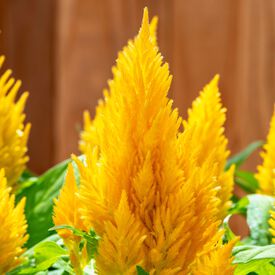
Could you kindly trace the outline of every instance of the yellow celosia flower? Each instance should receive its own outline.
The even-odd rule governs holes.
[[[238,239],[233,240],[226,244],[222,244],[221,237],[215,241],[217,242],[211,247],[206,247],[205,252],[198,256],[192,266],[190,274],[195,275],[233,275],[236,266],[232,264],[233,259],[232,254],[232,250],[235,244]],[[222,236],[217,235],[220,237]]]
[[[84,226],[79,213],[79,207],[78,188],[74,174],[73,168],[72,164],[69,164],[67,173],[64,185],[60,192],[59,198],[54,200],[55,205],[54,210],[53,222],[57,226],[63,225],[67,225],[83,230],[87,229]],[[58,229],[58,234],[63,238],[65,245],[69,248],[71,262],[76,274],[82,274],[82,270],[87,263],[87,253],[85,247],[80,251],[79,246],[81,239],[80,237],[73,234],[71,230],[67,229]]]
[[[274,112],[271,120],[269,133],[267,137],[267,141],[263,148],[265,149],[261,153],[261,155],[263,159],[263,164],[260,166],[258,166],[258,172],[255,176],[259,183],[259,188],[260,186],[259,192],[263,194],[272,195],[272,197],[275,193],[275,110]]]
[[[23,246],[29,237],[26,234],[26,230],[27,226],[24,214],[25,199],[23,199],[15,206],[15,196],[10,194],[11,188],[7,186],[7,181],[4,174],[4,170],[2,168],[0,171],[0,233],[0,274],[4,274],[15,267],[20,264],[22,260],[21,256],[24,251]]]
[[[272,243],[275,243],[275,211],[273,210],[270,211],[271,218],[270,216],[269,223],[270,227],[269,232],[271,233],[272,237]]]
[[[30,128],[30,124],[24,125],[25,114],[23,112],[28,93],[23,93],[19,100],[16,103],[15,98],[21,85],[21,81],[16,81],[12,78],[10,78],[11,74],[11,70],[7,70],[0,78],[0,157],[0,168],[4,168],[9,186],[13,187],[23,171],[28,160],[28,156],[26,155],[27,149],[27,144]],[[0,55],[0,69],[4,61],[4,57]]]
[[[226,160],[229,154],[227,147],[228,142],[224,135],[225,114],[226,110],[222,107],[220,95],[218,88],[218,81],[219,77],[215,76],[213,80],[207,85],[205,87],[198,98],[192,103],[192,108],[188,110],[188,120],[183,122],[184,128],[184,132],[179,137],[179,148],[186,145],[184,141],[185,135],[189,135],[188,131],[192,133],[192,138],[188,144],[189,150],[187,155],[185,151],[186,158],[183,157],[181,160],[184,167],[186,178],[193,169],[193,165],[200,166],[204,164],[208,158],[212,159],[211,161],[216,164],[216,168],[211,176],[217,179],[216,187],[219,188],[218,195],[221,201],[221,205],[219,213],[219,217],[223,219],[226,215],[231,203],[230,199],[232,195],[234,183],[233,177],[234,173],[234,167],[232,166],[228,171],[224,171]],[[182,149],[184,153],[185,148]],[[191,158],[194,162],[190,161]]]
[[[141,265],[152,274],[187,274],[191,269],[196,259],[204,250],[206,246],[213,247],[220,234],[218,231],[220,210],[220,199],[216,196],[222,183],[223,173],[221,172],[227,155],[226,140],[223,135],[224,111],[221,107],[218,91],[214,87],[215,80],[201,97],[209,97],[200,109],[205,112],[207,101],[215,109],[197,122],[195,106],[183,134],[179,136],[180,119],[177,110],[172,110],[172,101],[166,97],[172,80],[167,65],[162,63],[162,58],[158,51],[155,34],[155,23],[149,24],[147,8],[145,9],[142,26],[138,35],[119,54],[116,67],[113,68],[114,79],[109,82],[109,90],[104,90],[104,100],[100,101],[96,116],[93,122],[85,113],[85,126],[80,147],[86,156],[86,165],[75,159],[79,167],[81,178],[79,197],[81,204],[81,216],[87,228],[94,228],[101,238],[96,259],[98,274],[135,274],[135,265]],[[203,141],[208,142],[207,130],[211,131],[208,143],[196,150],[198,144],[194,144],[194,136],[198,143],[203,143],[197,136],[204,134]],[[222,118],[216,120],[212,118],[208,124],[207,119],[213,112]],[[229,193],[229,181],[227,177],[224,190]],[[223,202],[225,209],[229,194],[227,193]],[[209,145],[220,146],[212,150],[207,150]],[[196,153],[188,154],[193,149]]]

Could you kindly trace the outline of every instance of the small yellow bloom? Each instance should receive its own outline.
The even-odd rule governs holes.
[[[25,249],[23,247],[29,236],[25,234],[27,229],[26,220],[24,215],[25,199],[23,199],[15,206],[15,196],[10,194],[11,188],[7,186],[7,181],[4,175],[4,171],[2,168],[0,171],[0,233],[0,274],[4,274],[14,268],[22,262],[22,258],[21,256]]]
[[[222,202],[218,216],[222,219],[226,216],[228,208],[232,205],[230,200],[233,192],[234,180],[233,181],[234,167],[225,172],[224,169],[229,152],[227,146],[228,141],[224,134],[225,113],[226,111],[224,107],[222,107],[220,94],[218,87],[218,82],[219,76],[215,76],[213,80],[207,85],[205,87],[198,98],[192,103],[192,108],[188,110],[188,120],[183,122],[184,127],[184,131],[179,138],[179,147],[186,157],[181,157],[180,161],[184,167],[186,178],[191,173],[195,166],[202,166],[209,158],[216,165],[216,169],[212,169],[213,172],[212,177],[216,179],[216,186],[218,190],[218,196]],[[189,135],[188,131],[192,133],[192,138],[187,137],[189,140],[187,145],[184,139]],[[185,150],[189,150],[188,154]]]
[[[233,240],[226,244],[222,244],[221,238],[220,237],[212,247],[206,247],[205,252],[198,256],[195,261],[191,268],[190,274],[193,275],[233,275],[236,266],[232,264],[233,259],[232,254],[232,250],[235,244],[238,239]]]
[[[272,243],[275,243],[275,211],[273,210],[270,211],[271,218],[270,216],[269,223],[270,227],[269,232],[271,233],[272,237]]]
[[[26,155],[27,149],[27,144],[30,128],[30,124],[24,125],[25,115],[23,112],[28,94],[27,92],[23,93],[18,101],[15,101],[17,93],[21,85],[21,81],[16,81],[12,78],[10,78],[11,74],[11,70],[7,70],[0,78],[0,157],[0,167],[5,169],[8,185],[15,188],[15,184],[18,179],[25,168],[26,163],[28,160],[28,156]],[[0,69],[4,61],[4,57],[0,55]]]
[[[261,155],[263,159],[263,161],[262,165],[258,166],[258,172],[255,176],[259,183],[260,188],[259,192],[263,194],[272,195],[272,197],[275,193],[275,110],[274,112],[271,121],[270,125],[270,129],[267,137],[267,141],[263,148],[265,149],[261,153]]]
[[[105,232],[102,236],[102,239],[99,246],[98,253],[100,256],[96,258],[96,267],[100,274],[136,274],[136,265],[144,265],[146,257],[144,245],[143,244],[146,237],[145,235],[145,231],[141,223],[134,215],[131,211],[127,200],[127,196],[124,191],[121,196],[121,200],[117,208],[114,213],[114,222],[108,221],[105,224]]]
[[[54,200],[55,205],[54,210],[54,214],[53,219],[55,226],[64,225],[68,225],[81,230],[86,230],[80,217],[79,208],[78,188],[74,174],[73,168],[72,164],[69,164],[65,182],[60,192],[59,198]],[[86,254],[86,248],[84,247],[81,252],[79,246],[81,239],[80,237],[73,234],[71,230],[67,229],[60,229],[56,232],[63,238],[65,245],[69,248],[71,262],[76,274],[82,274],[83,269],[87,263]]]

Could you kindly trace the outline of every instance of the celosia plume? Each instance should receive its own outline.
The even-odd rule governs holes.
[[[258,166],[258,172],[255,176],[259,183],[259,192],[263,194],[272,195],[272,197],[275,193],[275,111],[274,111],[270,124],[270,129],[267,137],[267,141],[263,148],[265,149],[261,153],[261,155],[263,159],[263,161],[262,165]]]
[[[274,196],[275,194],[275,106],[273,114],[271,119],[269,132],[267,137],[267,141],[263,148],[265,149],[261,153],[263,160],[262,165],[258,166],[258,172],[255,176],[259,183],[259,192],[263,194]],[[274,209],[269,212],[271,216],[269,220],[270,228],[270,232],[272,236],[272,242],[275,243],[275,213]]]
[[[222,245],[221,236],[217,235],[220,237],[212,247],[207,247],[203,253],[197,257],[191,269],[191,273],[189,274],[196,275],[223,275],[221,274],[228,275],[233,275],[234,273],[235,267],[232,263],[233,259],[232,254],[232,250],[235,244],[238,239],[229,242]]]
[[[207,86],[198,101],[203,101],[194,104],[188,122],[184,122],[185,128],[184,133],[178,133],[182,122],[177,110],[172,108],[172,102],[167,96],[171,81],[167,63],[163,63],[156,41],[156,18],[149,24],[147,8],[145,9],[141,28],[138,35],[119,54],[116,65],[113,69],[113,80],[109,80],[109,89],[104,91],[104,99],[99,102],[95,119],[91,120],[87,112],[84,116],[85,126],[79,148],[87,155],[85,165],[75,157],[80,173],[79,205],[81,217],[86,228],[93,228],[100,237],[98,252],[96,256],[96,267],[99,274],[135,274],[136,266],[140,265],[151,274],[187,274],[191,272],[197,260],[205,251],[206,247],[217,250],[216,244],[221,235],[218,229],[221,222],[219,217],[224,215],[232,189],[230,180],[222,182],[225,160],[228,154],[226,147],[227,141],[223,135],[224,111],[221,107],[216,78]],[[214,146],[213,150],[208,149],[209,143]],[[204,115],[198,116],[197,111],[202,111]],[[225,254],[229,257],[227,262],[230,267],[230,255]],[[227,192],[223,199],[221,192]],[[205,144],[197,146],[202,140]],[[219,209],[222,202],[222,211]]]
[[[28,156],[26,155],[27,149],[27,144],[30,128],[30,124],[24,125],[25,115],[23,112],[28,93],[23,93],[18,101],[15,100],[18,91],[21,85],[21,81],[16,81],[12,78],[10,78],[11,74],[11,70],[7,70],[0,78],[0,156],[0,168],[4,168],[9,186],[15,188],[15,184],[18,179],[25,168],[26,163],[28,160]],[[4,57],[0,55],[0,69],[4,61]]]
[[[55,205],[54,210],[54,214],[53,219],[55,226],[68,225],[82,230],[86,230],[80,217],[79,208],[78,188],[74,174],[73,168],[72,164],[69,164],[65,182],[60,192],[59,198],[54,200]],[[65,244],[69,250],[71,262],[77,275],[82,274],[82,270],[87,263],[87,254],[85,246],[80,252],[79,246],[81,239],[80,237],[73,234],[71,230],[67,229],[58,229],[58,233],[63,239]]]
[[[221,201],[221,206],[218,214],[220,218],[224,218],[231,204],[230,200],[233,192],[234,180],[233,181],[234,169],[233,165],[226,173],[224,170],[227,158],[229,154],[227,147],[228,142],[224,135],[225,114],[226,110],[222,107],[220,95],[218,87],[218,81],[219,77],[215,76],[213,80],[207,85],[205,87],[198,98],[192,103],[192,108],[188,110],[188,120],[183,122],[184,128],[184,132],[179,137],[179,150],[184,153],[180,160],[184,168],[185,176],[189,178],[189,174],[193,172],[194,166],[201,166],[209,160],[216,165],[216,169],[210,170],[214,173],[210,177],[216,178],[216,185],[219,190],[217,194]],[[190,131],[192,135],[192,138],[188,138]],[[183,140],[188,139],[188,144]],[[189,149],[188,153],[184,152]]]
[[[15,206],[15,196],[10,194],[11,188],[7,186],[7,181],[4,175],[4,171],[2,168],[0,171],[0,233],[0,274],[4,274],[18,265],[23,261],[21,256],[24,251],[23,246],[29,237],[26,234],[26,230],[27,226],[24,214],[25,199],[23,199]]]

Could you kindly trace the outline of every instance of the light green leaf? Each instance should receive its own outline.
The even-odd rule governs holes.
[[[259,186],[258,182],[254,176],[254,174],[250,172],[237,170],[235,173],[235,183],[240,186],[243,190],[249,193],[254,193],[258,190]]]
[[[227,243],[228,242],[236,238],[236,236],[230,228],[229,223],[229,221],[231,217],[231,215],[228,215],[224,220],[222,225],[225,231],[224,234],[223,241]]]
[[[60,237],[57,235],[52,235],[47,238],[33,247],[27,250],[23,255],[26,260],[19,266],[13,270],[8,273],[8,275],[25,274],[48,274],[48,271],[44,271],[58,263],[60,267],[63,260],[64,264],[62,265],[65,266],[66,262],[65,263],[62,258],[68,260],[69,256],[68,255],[68,251],[64,249],[57,244],[61,241]],[[56,268],[52,268],[52,270],[58,271],[58,266],[54,267]],[[69,268],[66,269],[69,270]]]
[[[231,215],[235,214],[239,214],[246,215],[247,209],[248,203],[249,205],[249,200],[247,196],[244,197],[240,199],[240,200],[233,204],[229,211],[230,216]]]
[[[229,169],[231,165],[235,164],[236,168],[236,170],[240,167],[251,154],[257,149],[263,145],[263,142],[261,141],[256,141],[247,146],[244,150],[230,158],[227,162],[225,169],[226,170],[228,170]]]
[[[249,262],[248,263],[238,264],[235,269],[234,275],[245,275],[249,274],[266,275],[270,275],[275,274],[275,267],[270,263],[270,259],[264,259],[262,260],[257,260]]]
[[[269,226],[268,221],[270,217],[270,211],[273,206],[274,202],[274,198],[270,196],[262,195],[258,194],[248,195],[249,204],[247,207],[247,221],[250,231],[250,237],[252,242],[257,245],[266,245],[271,243],[271,235],[269,231]]]
[[[62,229],[66,229],[71,230],[74,235],[82,237],[87,243],[87,250],[89,258],[90,259],[94,258],[94,256],[97,251],[98,244],[99,240],[99,236],[92,230],[91,229],[89,233],[87,233],[71,226],[67,225],[61,225],[50,228],[49,231],[50,231]]]
[[[243,246],[237,246],[233,248],[233,255],[234,257],[233,264],[237,264],[234,275],[245,275],[250,272],[254,272],[259,275],[263,275],[274,274],[275,270],[273,263],[275,259],[275,245],[260,246],[247,245]]]

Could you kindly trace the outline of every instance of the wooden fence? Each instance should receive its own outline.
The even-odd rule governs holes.
[[[138,0],[58,0],[0,0],[0,52],[8,56],[6,65],[14,69],[15,76],[23,80],[25,90],[31,91],[27,109],[28,120],[32,122],[32,131],[29,144],[31,160],[30,167],[39,173],[57,162],[69,157],[72,152],[77,153],[78,132],[81,127],[83,110],[88,109],[93,111],[107,80],[111,75],[111,67],[115,61],[118,50],[137,32],[141,20],[143,7],[148,5],[150,15],[159,15],[159,44],[165,60],[169,62],[174,79],[170,94],[181,113],[185,118],[187,109],[202,87],[217,73],[221,75],[220,87],[224,104],[228,108],[226,133],[230,141],[230,147],[233,153],[241,149],[252,141],[265,138],[275,99],[275,0],[210,0],[206,1],[196,0],[191,1],[177,0],[142,1]],[[249,163],[250,168],[254,169],[258,159],[255,155]]]

